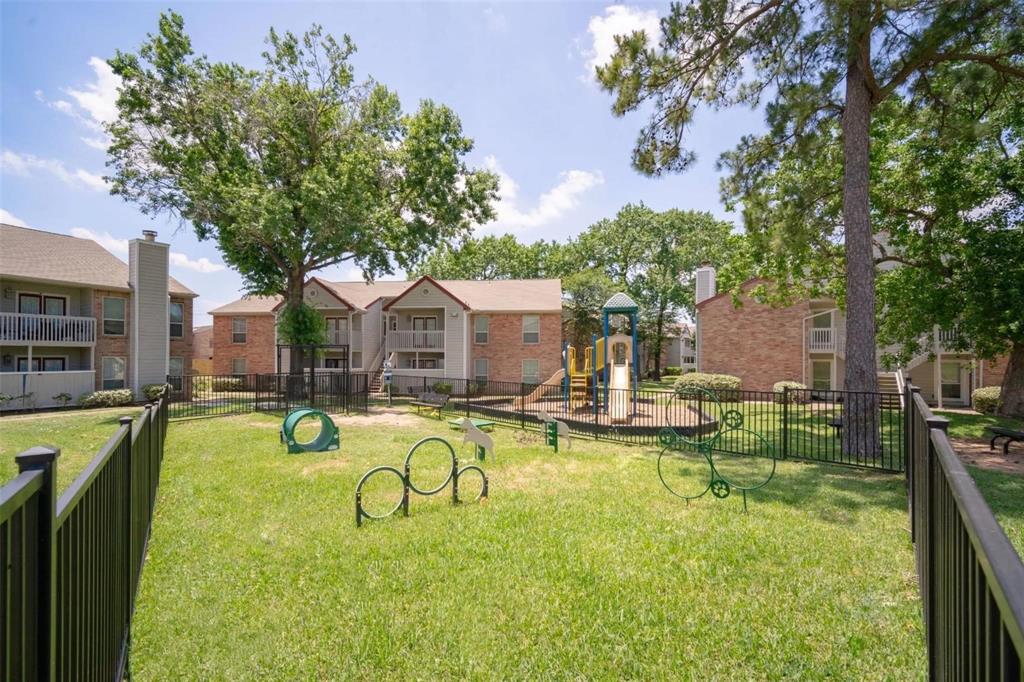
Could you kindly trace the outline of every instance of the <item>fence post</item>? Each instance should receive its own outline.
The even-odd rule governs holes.
[[[790,389],[788,386],[784,386],[783,391],[782,431],[782,459],[787,459],[789,452],[789,417]]]
[[[34,612],[39,616],[35,642],[30,639],[26,642],[36,650],[30,658],[35,665],[26,666],[27,672],[33,669],[40,678],[49,680],[56,679],[56,505],[57,501],[56,486],[56,461],[60,454],[60,449],[50,446],[36,446],[17,455],[15,459],[20,473],[38,470],[43,471],[43,483],[39,493],[38,528],[38,544],[35,549],[38,557],[38,573],[34,576],[26,576],[29,582],[35,580],[38,587],[35,596]],[[26,610],[32,611],[32,590],[26,594]]]

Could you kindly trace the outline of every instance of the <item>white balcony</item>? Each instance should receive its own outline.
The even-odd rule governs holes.
[[[815,352],[844,353],[844,337],[840,330],[834,327],[826,327],[822,328],[814,327],[808,330],[807,343],[807,351]]]
[[[62,405],[54,397],[64,392],[72,396],[69,404],[74,405],[81,395],[94,391],[95,372],[91,370],[81,371],[19,372],[0,372],[0,392],[12,396],[12,400],[3,405],[0,409],[12,410],[31,409]]]
[[[386,339],[386,347],[388,352],[397,351],[413,351],[420,350],[443,351],[445,347],[445,331],[388,331]]]
[[[348,345],[351,351],[357,351],[361,350],[361,340],[362,336],[360,332],[351,333],[347,330],[336,330],[332,331],[328,331],[327,338],[327,343],[334,345]]]
[[[11,344],[62,346],[90,346],[96,343],[96,318],[86,317],[14,313],[0,313],[0,343]]]

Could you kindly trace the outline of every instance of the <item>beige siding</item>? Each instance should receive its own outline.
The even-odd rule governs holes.
[[[423,282],[397,302],[389,311],[398,315],[398,329],[412,328],[407,316],[418,310],[428,314],[438,314],[438,329],[445,329],[445,363],[444,376],[450,378],[464,378],[466,359],[466,336],[463,306],[438,288],[429,282]],[[443,317],[437,309],[444,308]],[[410,327],[402,327],[406,323]],[[434,311],[427,310],[434,307]]]
[[[63,296],[67,298],[67,305],[66,316],[91,316],[91,289],[71,287],[45,283],[39,283],[0,279],[0,312],[17,312],[18,298],[18,293],[28,293]]]
[[[139,393],[143,385],[163,382],[166,378],[169,349],[168,278],[168,244],[133,239],[130,243],[129,268],[129,280],[134,290],[131,299],[133,318],[137,322],[132,329],[132,358],[130,385]]]

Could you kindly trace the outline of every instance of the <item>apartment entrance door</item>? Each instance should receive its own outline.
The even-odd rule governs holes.
[[[812,360],[812,384],[811,388],[815,391],[828,391],[832,389],[832,360]]]

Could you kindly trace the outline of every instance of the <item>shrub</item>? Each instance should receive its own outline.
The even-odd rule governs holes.
[[[681,375],[675,382],[674,389],[677,394],[684,395],[693,389],[703,389],[713,392],[719,400],[734,401],[740,400],[741,379],[731,375],[693,372]]]
[[[447,382],[439,382],[434,383],[432,387],[433,392],[440,394],[450,394],[452,391],[452,384]]]
[[[244,380],[240,377],[214,377],[211,382],[212,391],[219,392],[243,391],[245,387]]]
[[[662,374],[664,377],[679,376],[682,374],[682,368],[677,366],[669,366],[662,369]]]
[[[989,414],[994,414],[998,406],[1000,398],[1000,387],[992,386],[975,389],[971,395],[973,404],[976,410],[982,413]]]
[[[801,383],[793,381],[780,381],[773,384],[774,402],[778,404],[782,404],[786,402],[784,390],[788,388],[791,392],[788,396],[788,400],[789,404],[794,404],[802,402],[806,399],[806,392],[807,387]]]
[[[66,407],[70,402],[73,398],[73,396],[67,392],[63,392],[56,395],[52,396],[52,400],[60,403],[62,407]]]
[[[114,389],[97,391],[82,396],[79,400],[79,404],[83,407],[115,407],[133,404],[135,400],[133,392],[129,389]]]
[[[144,385],[142,389],[143,393],[148,400],[153,401],[158,399],[165,388],[169,388],[169,384],[165,383],[156,383]]]

